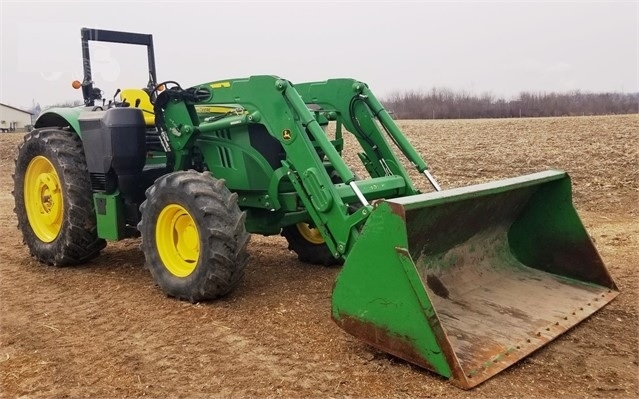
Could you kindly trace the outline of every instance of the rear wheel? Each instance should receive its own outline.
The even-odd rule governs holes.
[[[300,261],[308,263],[328,266],[335,265],[339,265],[343,264],[343,259],[334,257],[328,247],[318,228],[311,227],[308,223],[299,223],[295,225],[284,227],[281,234],[288,240],[288,249],[293,251],[297,254]]]
[[[62,266],[81,263],[97,255],[106,244],[104,240],[98,238],[91,186],[81,141],[74,132],[49,128],[35,130],[25,135],[24,141],[19,147],[15,162],[14,187],[15,211],[24,242],[28,247],[32,256],[45,263],[58,266]]]
[[[179,171],[160,177],[146,192],[147,199],[141,206],[142,219],[138,226],[142,236],[142,249],[145,255],[147,267],[158,285],[168,295],[194,302],[218,297],[227,294],[239,283],[248,260],[247,244],[250,236],[245,229],[245,216],[237,204],[237,194],[229,192],[222,180],[217,180],[208,173],[200,173],[193,171]]]

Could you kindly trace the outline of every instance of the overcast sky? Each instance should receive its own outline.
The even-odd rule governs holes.
[[[0,0],[1,28],[1,65],[0,102],[28,108],[34,100],[44,105],[81,98],[81,93],[72,89],[71,82],[82,77],[80,29],[86,27],[153,34],[159,80],[175,80],[186,86],[227,78],[264,74],[278,75],[293,82],[324,80],[333,77],[351,77],[364,81],[381,97],[397,92],[442,87],[478,94],[489,92],[498,97],[512,98],[522,91],[542,91],[639,92],[639,2],[473,2],[325,1],[251,2],[107,1],[44,2]],[[109,98],[118,87],[143,87],[146,83],[146,53],[143,47],[94,43],[91,47],[94,70],[93,79]]]

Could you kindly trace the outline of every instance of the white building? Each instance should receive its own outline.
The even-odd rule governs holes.
[[[19,131],[24,131],[32,125],[31,118],[32,114],[30,112],[4,104],[0,103],[0,132]]]

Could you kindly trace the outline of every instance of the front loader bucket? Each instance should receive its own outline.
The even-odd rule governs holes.
[[[357,239],[335,284],[333,295],[333,319],[346,331],[380,349],[445,376],[464,389],[473,387],[513,364],[583,320],[613,299],[618,291],[572,205],[570,179],[565,172],[549,171],[496,182],[378,202]]]

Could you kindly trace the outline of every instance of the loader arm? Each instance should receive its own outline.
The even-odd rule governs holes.
[[[318,105],[329,120],[334,119],[345,126],[347,130],[354,134],[365,153],[360,155],[372,177],[391,175],[399,175],[403,177],[409,189],[404,195],[410,195],[419,193],[412,183],[406,171],[392,149],[388,140],[389,138],[407,159],[413,164],[420,173],[427,170],[427,164],[408,141],[387,112],[366,84],[352,79],[331,79],[326,81],[299,84],[295,86],[305,103]]]
[[[287,81],[273,76],[255,76],[245,79],[233,79],[204,84],[188,89],[193,93],[199,91],[211,94],[197,100],[170,102],[165,111],[167,124],[164,128],[168,135],[176,153],[177,169],[184,168],[187,162],[182,163],[198,135],[204,137],[222,129],[252,124],[263,124],[271,136],[279,142],[286,153],[280,168],[271,179],[287,178],[294,187],[305,210],[326,241],[334,256],[347,256],[359,228],[370,213],[369,201],[381,198],[393,198],[420,194],[389,143],[393,143],[421,173],[427,169],[427,165],[404,136],[366,84],[353,79],[339,79],[294,85]],[[362,149],[358,154],[371,178],[356,181],[353,173],[340,155],[341,146],[330,140],[318,122],[321,118],[338,123],[340,131],[342,126],[356,137]],[[236,104],[244,112],[209,121],[199,121],[195,109],[229,109],[229,104]],[[272,211],[279,211],[281,193],[277,191],[279,180],[270,182],[268,196]],[[334,183],[328,173],[327,166],[337,174],[341,183]],[[364,207],[353,213],[353,202]]]
[[[187,163],[178,161],[188,158],[195,141],[226,127],[256,124],[265,126],[270,135],[280,143],[286,154],[274,178],[288,179],[299,196],[300,210],[305,210],[321,233],[334,256],[346,256],[358,234],[358,230],[370,213],[371,208],[361,190],[374,194],[372,187],[396,187],[396,192],[416,193],[403,169],[396,169],[403,178],[400,182],[396,176],[381,176],[374,182],[363,182],[355,184],[355,176],[324,132],[314,115],[291,83],[273,76],[255,76],[248,78],[209,83],[195,87],[192,91],[205,90],[211,95],[198,101],[169,101],[162,112],[165,125],[161,127],[165,131],[175,156],[177,169],[185,167]],[[195,106],[209,105],[238,104],[245,112],[208,122],[200,122],[196,115]],[[325,166],[326,161],[337,174],[343,183],[333,184]],[[351,201],[355,198],[363,204],[354,213],[345,200]],[[278,198],[278,184],[270,184],[269,198]],[[275,205],[276,201],[271,202],[273,212],[279,211]],[[391,153],[385,150],[385,154],[390,157]],[[342,108],[340,114],[348,111]],[[383,140],[379,134],[377,140]],[[210,155],[204,154],[205,159]]]

